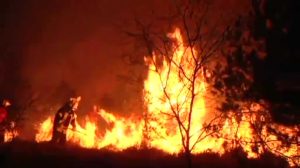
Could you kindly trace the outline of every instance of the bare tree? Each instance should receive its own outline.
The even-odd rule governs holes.
[[[138,47],[143,47],[146,49],[147,61],[152,65],[151,70],[158,76],[160,84],[164,97],[161,101],[167,102],[169,111],[165,111],[161,109],[157,109],[161,115],[165,115],[169,117],[169,121],[175,121],[181,136],[181,142],[184,153],[187,159],[188,167],[192,167],[192,161],[191,154],[197,144],[209,136],[217,136],[226,140],[224,142],[235,142],[230,144],[234,148],[241,146],[250,144],[252,151],[257,153],[270,152],[278,156],[285,158],[290,162],[294,162],[296,166],[299,162],[299,153],[288,154],[281,149],[294,149],[298,150],[299,142],[299,129],[297,126],[288,132],[278,131],[282,126],[274,124],[264,101],[260,101],[259,90],[253,86],[253,64],[266,57],[264,50],[264,41],[255,39],[251,35],[251,27],[248,18],[243,18],[237,19],[236,24],[229,28],[222,23],[222,16],[218,19],[214,18],[210,15],[210,1],[200,0],[194,1],[174,1],[174,5],[171,11],[172,15],[158,18],[159,26],[153,21],[146,23],[138,19],[134,19],[137,29],[135,32],[127,32],[128,35],[135,38],[138,43]],[[215,89],[211,90],[225,99],[219,99],[220,107],[218,112],[205,122],[199,130],[195,141],[194,132],[191,132],[193,114],[200,110],[195,108],[195,103],[203,90],[197,88],[200,83],[204,79],[213,84]],[[228,139],[220,130],[225,119],[234,118],[238,125],[232,139]],[[237,138],[241,122],[249,123],[255,137],[250,140]],[[175,70],[177,72],[177,76],[183,84],[175,96],[171,91],[171,83],[173,76],[169,75]],[[145,112],[145,131],[155,131],[155,127],[152,129],[150,122],[158,119]],[[174,29],[173,25],[179,28],[183,36],[183,41],[179,41],[168,35],[171,30]],[[182,45],[184,49],[179,60],[174,54]],[[184,101],[179,101],[178,97],[185,97]],[[252,107],[256,105],[261,108],[256,109]],[[209,68],[214,70],[207,74]],[[273,134],[278,139],[272,139]],[[168,67],[162,71],[162,67]],[[224,48],[227,50],[220,50]]]
[[[164,97],[162,101],[167,103],[169,107],[167,111],[159,109],[161,115],[169,116],[170,121],[175,121],[181,136],[181,142],[183,150],[187,160],[188,167],[192,167],[192,161],[191,154],[197,144],[209,136],[218,131],[218,126],[223,118],[223,114],[219,113],[207,120],[199,129],[195,138],[195,132],[192,132],[193,116],[197,111],[206,109],[198,109],[195,104],[199,98],[204,95],[204,90],[201,86],[201,82],[203,82],[207,76],[207,68],[213,59],[217,58],[219,49],[223,45],[225,36],[229,28],[222,23],[222,17],[215,16],[211,16],[210,1],[202,0],[196,1],[174,1],[171,16],[161,17],[157,19],[162,28],[157,28],[154,22],[144,23],[137,19],[135,21],[138,31],[134,32],[126,32],[130,36],[136,38],[138,43],[142,43],[145,47],[148,56],[147,61],[153,66],[151,70],[158,76],[160,84]],[[178,41],[174,35],[169,34],[170,30],[175,28],[171,25],[174,25],[180,29],[184,39]],[[172,82],[173,78],[177,78],[182,84],[176,94],[172,94]],[[145,113],[146,130],[156,131],[148,124],[149,120],[157,120],[157,118],[152,118],[151,114]],[[161,70],[164,62],[167,69]],[[179,50],[183,52],[175,54],[174,53]],[[172,72],[176,72],[175,76],[172,76]],[[185,97],[181,100],[179,97]],[[196,123],[199,125],[202,123]]]

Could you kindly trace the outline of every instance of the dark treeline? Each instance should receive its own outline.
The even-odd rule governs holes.
[[[300,2],[297,0],[252,0],[252,4],[253,8],[255,21],[254,22],[254,30],[256,38],[261,38],[265,39],[267,56],[264,60],[255,61],[254,66],[255,85],[266,99],[270,100],[273,107],[272,111],[275,119],[278,121],[286,123],[291,123],[299,122],[299,106],[297,102],[300,97],[300,44],[297,39],[300,39],[300,25],[299,21],[300,13]]]

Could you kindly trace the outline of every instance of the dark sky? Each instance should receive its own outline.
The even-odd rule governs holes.
[[[137,83],[133,84],[119,77],[122,75],[127,75],[134,72],[142,75],[141,67],[130,67],[124,63],[123,56],[131,51],[132,43],[120,30],[129,26],[129,22],[135,17],[146,20],[152,17],[152,11],[157,15],[163,15],[167,13],[168,1],[154,0],[57,0],[43,1],[39,0],[5,0],[0,2],[1,9],[0,22],[0,55],[3,59],[0,62],[0,73],[3,76],[8,73],[15,74],[17,77],[8,78],[0,77],[1,84],[7,86],[6,93],[19,82],[19,77],[26,81],[33,91],[34,96],[45,101],[54,99],[53,94],[63,82],[72,89],[79,95],[83,96],[83,101],[81,112],[91,108],[93,104],[99,104],[112,111],[124,113],[139,112],[141,105],[140,87]],[[239,0],[217,0],[215,5],[211,10],[217,13],[221,11],[225,12],[226,19],[235,17],[239,14],[245,13],[248,4]],[[16,75],[14,71],[19,71]]]

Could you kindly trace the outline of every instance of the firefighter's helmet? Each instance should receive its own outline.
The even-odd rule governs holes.
[[[69,103],[70,101],[70,104],[75,111],[78,107],[79,103],[81,99],[81,96],[77,96],[79,97],[74,97],[70,98]]]

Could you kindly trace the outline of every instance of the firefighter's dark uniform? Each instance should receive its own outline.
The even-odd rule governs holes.
[[[66,142],[66,138],[67,130],[70,124],[75,128],[76,127],[75,120],[76,115],[75,114],[73,107],[70,103],[68,103],[63,106],[63,107],[59,109],[55,116],[54,120],[53,131],[52,139],[51,141],[55,143],[65,144]]]

